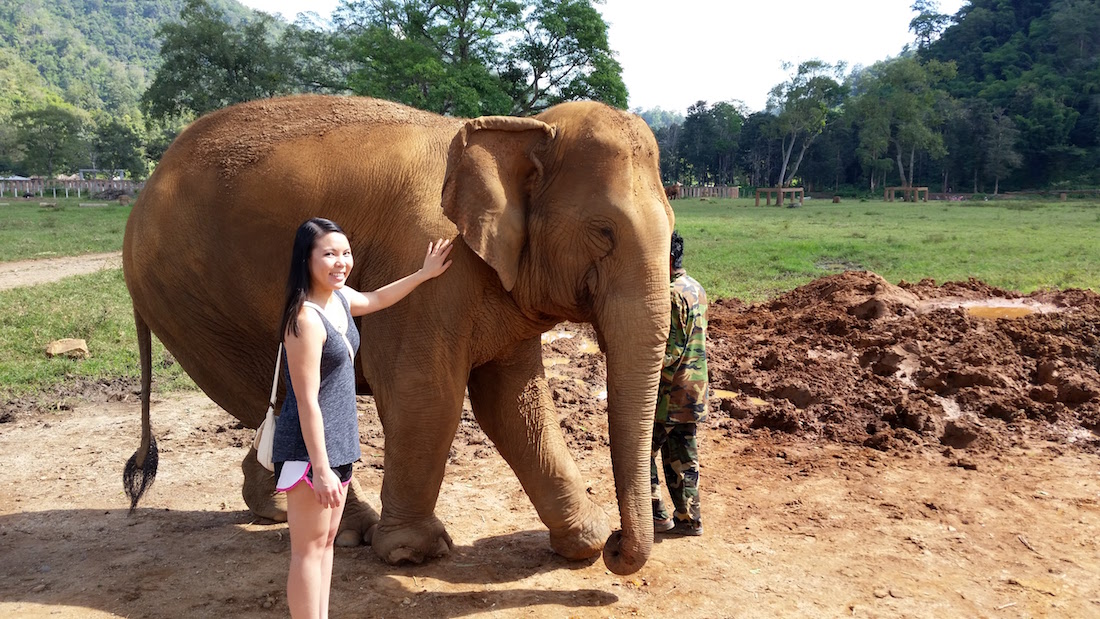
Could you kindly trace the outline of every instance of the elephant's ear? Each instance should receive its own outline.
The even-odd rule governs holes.
[[[466,244],[497,272],[505,289],[511,291],[518,275],[520,257],[526,241],[527,210],[532,190],[541,180],[543,167],[538,155],[555,135],[555,128],[536,119],[494,116],[469,120],[455,137],[450,146],[442,197],[444,214],[455,223]]]

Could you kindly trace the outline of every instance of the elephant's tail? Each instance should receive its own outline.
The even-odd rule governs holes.
[[[131,502],[130,512],[132,514],[143,494],[152,484],[155,479],[159,456],[156,441],[151,431],[150,414],[151,381],[152,371],[151,348],[151,332],[147,324],[135,308],[134,313],[141,369],[141,440],[139,448],[130,458],[126,464],[123,474],[124,489]]]

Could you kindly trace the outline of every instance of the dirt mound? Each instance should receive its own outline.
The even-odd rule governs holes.
[[[932,280],[894,286],[871,272],[849,272],[815,281],[767,303],[751,306],[719,300],[710,307],[710,372],[718,406],[717,425],[731,432],[777,431],[885,449],[921,447],[984,448],[1004,447],[1027,437],[1072,444],[1095,453],[1100,446],[1100,295],[1083,290],[1045,291],[1023,296],[973,280],[936,285]]]

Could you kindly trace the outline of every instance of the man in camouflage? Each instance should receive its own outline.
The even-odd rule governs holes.
[[[709,394],[706,352],[707,302],[705,291],[696,280],[688,276],[682,265],[683,239],[675,230],[672,235],[670,259],[671,321],[659,386],[653,433],[651,457],[651,490],[655,531],[686,535],[702,535],[702,528],[698,488],[699,466],[696,436],[698,423],[705,420]],[[659,453],[662,460],[664,476],[676,512],[670,515],[662,499],[656,459]]]

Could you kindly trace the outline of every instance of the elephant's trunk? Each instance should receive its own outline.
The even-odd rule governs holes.
[[[649,471],[653,419],[660,368],[668,331],[670,302],[667,270],[650,274],[644,287],[644,296],[619,297],[604,306],[598,318],[602,344],[607,358],[609,437],[622,531],[614,532],[605,545],[604,560],[609,570],[620,575],[632,574],[644,565],[651,551],[653,534]]]

